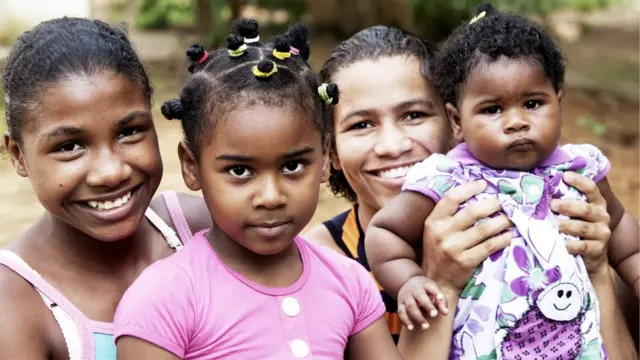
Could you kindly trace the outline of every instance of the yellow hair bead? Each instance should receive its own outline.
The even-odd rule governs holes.
[[[276,64],[272,62],[273,63],[273,67],[271,71],[267,72],[260,71],[257,65],[253,66],[252,71],[255,76],[261,78],[267,78],[278,71],[277,68]]]
[[[246,44],[243,44],[234,50],[229,49],[228,52],[231,57],[237,57],[242,56],[248,47]]]
[[[333,98],[332,98],[328,95],[327,90],[328,84],[324,83],[318,87],[318,92],[323,101],[325,101],[325,103],[330,104],[333,102]]]
[[[486,16],[486,11],[483,11],[477,15],[470,20],[469,24],[472,24],[476,22]]]
[[[286,52],[280,52],[276,50],[278,49],[274,49],[273,52],[273,56],[278,59],[281,60],[285,60],[291,57],[291,52],[290,51]]]

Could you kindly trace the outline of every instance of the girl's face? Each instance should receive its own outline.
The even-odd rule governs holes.
[[[400,192],[405,176],[413,164],[423,160],[433,153],[447,152],[450,142],[450,130],[444,106],[439,96],[427,83],[421,75],[420,62],[416,57],[394,56],[371,60],[358,61],[338,71],[331,78],[340,88],[340,100],[334,109],[335,148],[332,157],[332,165],[343,172],[350,185],[356,193],[360,204],[376,211],[381,208]]]
[[[452,104],[447,105],[456,138],[460,141],[465,141],[471,153],[482,162],[494,168],[501,169],[528,170],[537,166],[553,152],[559,141],[561,133],[560,101],[561,95],[556,92],[541,66],[531,61],[502,57],[491,63],[482,62],[474,68],[461,90],[459,105],[457,109]]]
[[[255,254],[262,255],[278,254],[290,246],[294,237],[299,234],[312,218],[318,202],[319,188],[323,175],[323,163],[327,161],[320,133],[312,124],[312,119],[289,106],[271,107],[257,104],[237,109],[217,120],[210,138],[204,140],[197,161],[183,141],[179,152],[181,160],[185,182],[191,190],[201,189],[216,228],[223,232],[218,236],[226,236]]]
[[[113,72],[106,71],[92,75],[73,75],[45,90],[38,104],[21,126],[21,145],[5,134],[5,144],[18,174],[29,178],[39,200],[47,211],[59,220],[96,239],[103,241],[114,241],[128,237],[136,231],[147,207],[160,182],[163,168],[158,147],[158,141],[148,103],[139,87],[124,76]]]

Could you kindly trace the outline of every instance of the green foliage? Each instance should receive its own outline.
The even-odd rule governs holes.
[[[270,10],[286,10],[293,20],[299,20],[303,15],[306,10],[306,0],[249,0],[248,3],[256,4],[256,6]]]
[[[155,29],[178,28],[192,27],[196,21],[196,9],[195,0],[142,0],[135,16],[135,27],[142,29]],[[116,12],[126,11],[129,0],[115,0],[113,4],[113,10]]]

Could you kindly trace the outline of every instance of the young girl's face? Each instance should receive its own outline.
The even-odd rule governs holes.
[[[444,106],[440,98],[421,76],[420,62],[416,57],[394,56],[371,60],[358,61],[336,72],[331,78],[340,88],[340,100],[334,109],[335,149],[332,164],[337,170],[341,170],[358,197],[359,203],[377,211],[399,193],[405,176],[412,165],[423,160],[433,153],[447,152],[450,142],[450,131]]]
[[[483,61],[474,68],[461,90],[458,109],[447,103],[455,137],[460,141],[465,141],[471,153],[484,163],[494,168],[503,169],[528,170],[538,165],[553,152],[559,141],[561,126],[560,101],[561,95],[556,92],[541,66],[532,61],[502,57],[491,63]]]
[[[65,223],[94,238],[103,241],[115,241],[131,235],[137,229],[147,207],[161,180],[162,167],[157,138],[148,103],[139,87],[122,75],[111,72],[103,72],[91,75],[73,75],[45,89],[38,104],[22,123],[20,145],[5,134],[5,143],[19,175],[29,177],[38,198],[48,212]]]
[[[308,224],[316,209],[323,172],[322,168],[325,154],[320,133],[314,126],[309,116],[289,106],[269,107],[262,105],[253,105],[237,109],[217,120],[210,138],[204,138],[198,161],[194,161],[187,151],[181,151],[181,160],[186,184],[193,190],[201,189],[215,224],[224,234],[255,254],[268,255],[277,254],[291,245],[293,239]]]

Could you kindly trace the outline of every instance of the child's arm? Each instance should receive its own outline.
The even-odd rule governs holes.
[[[368,327],[351,337],[348,342],[347,351],[349,360],[363,360],[378,359],[401,360],[402,358],[392,339],[389,332],[387,323],[384,317],[381,317]]]
[[[127,336],[118,339],[117,348],[117,360],[147,359],[162,360],[180,360],[179,357],[139,338]]]
[[[640,229],[639,223],[626,211],[611,189],[605,176],[598,184],[598,188],[605,199],[607,204],[607,210],[611,219],[610,223],[611,237],[607,254],[611,265],[627,285],[633,288],[636,296],[640,297],[640,268],[638,265],[640,262],[640,243],[639,239]]]
[[[398,311],[399,316],[405,325],[411,330],[413,327],[411,319],[426,329],[428,325],[418,306],[423,307],[431,317],[437,316],[438,311],[432,303],[436,302],[439,309],[446,314],[447,310],[444,298],[436,285],[424,276],[424,270],[417,264],[416,251],[421,248],[424,222],[432,210],[435,204],[433,200],[419,193],[411,191],[404,191],[396,197],[375,215],[371,221],[366,233],[365,244],[367,259],[375,278],[387,292],[398,299],[399,306]]]

